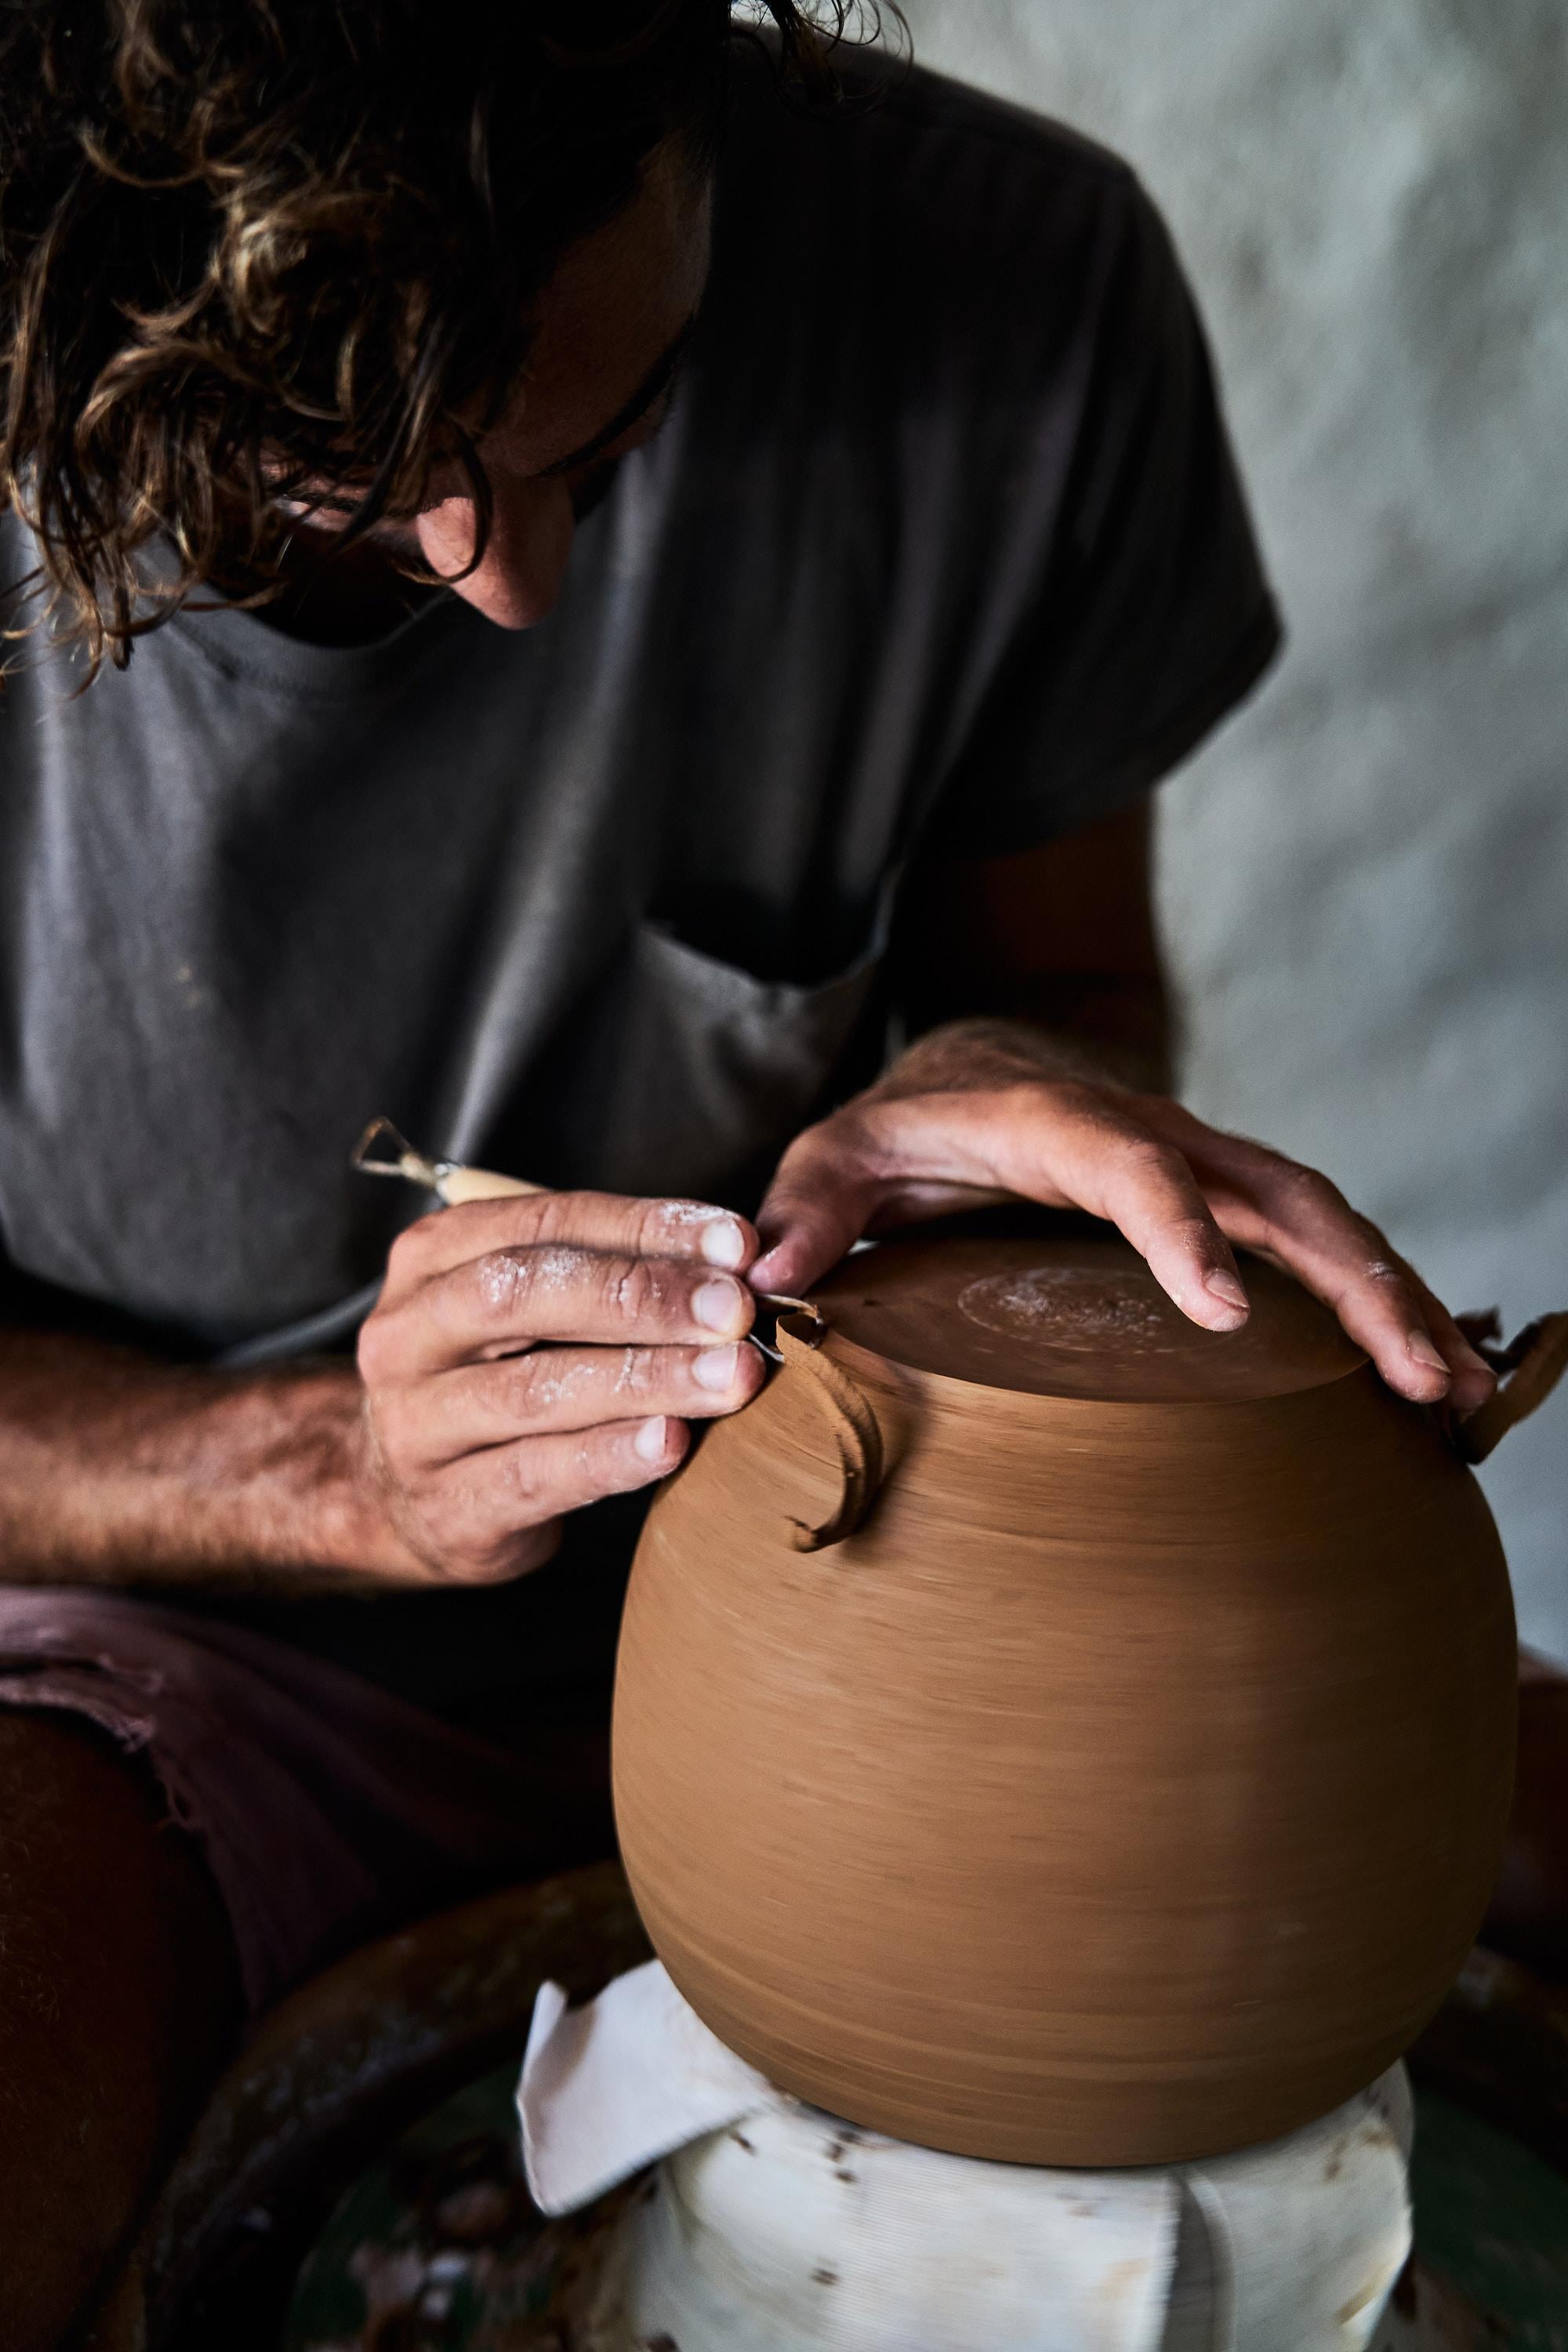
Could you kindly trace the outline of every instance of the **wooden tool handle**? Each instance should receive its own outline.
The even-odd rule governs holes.
[[[533,1182],[479,1169],[458,1165],[444,1165],[437,1170],[434,1188],[446,1205],[458,1205],[476,1201],[539,1194],[551,1189]]]
[[[464,1165],[448,1160],[434,1160],[409,1142],[393,1122],[383,1114],[373,1119],[363,1132],[351,1157],[351,1166],[358,1172],[415,1183],[435,1192],[444,1205],[458,1205],[476,1201],[534,1195],[552,1189],[531,1181]]]
[[[811,1381],[831,1428],[839,1458],[841,1490],[837,1505],[826,1521],[815,1527],[805,1521],[790,1520],[791,1538],[795,1550],[815,1551],[840,1542],[862,1526],[879,1490],[885,1472],[882,1432],[867,1397],[837,1365],[820,1352],[826,1327],[818,1314],[805,1310],[780,1316],[775,1329],[784,1363]]]

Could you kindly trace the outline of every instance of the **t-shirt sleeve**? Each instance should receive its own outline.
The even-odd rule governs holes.
[[[1012,551],[1014,571],[1031,584],[936,812],[935,832],[943,844],[973,855],[1007,854],[1078,830],[1137,798],[1182,760],[1257,682],[1281,644],[1281,629],[1261,562],[1226,429],[1202,323],[1163,220],[1131,174],[1109,201],[1100,296],[1087,328],[1074,450],[1054,529],[1034,523],[1038,546]]]

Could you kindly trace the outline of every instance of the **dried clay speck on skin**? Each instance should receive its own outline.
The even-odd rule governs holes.
[[[574,1402],[584,1391],[598,1384],[598,1369],[590,1359],[584,1358],[569,1363],[563,1369],[534,1372],[528,1393],[535,1410],[547,1410]],[[528,1360],[534,1367],[550,1360],[548,1356],[533,1355]],[[616,1384],[617,1393],[627,1383],[625,1367]],[[627,1359],[635,1357],[635,1349],[623,1351]]]
[[[569,1287],[581,1278],[587,1253],[563,1246],[530,1252],[526,1263],[529,1278],[532,1286],[544,1290],[560,1290]]]
[[[500,1314],[516,1306],[519,1301],[536,1292],[560,1293],[580,1281],[588,1254],[565,1246],[493,1251],[479,1261],[479,1282],[486,1305]]]
[[[574,1288],[589,1274],[598,1252],[592,1249],[574,1249],[563,1242],[548,1250],[537,1245],[521,1249],[492,1249],[479,1262],[479,1287],[486,1304],[500,1315],[532,1296],[556,1296]],[[647,1279],[655,1301],[658,1301],[658,1280],[649,1269],[652,1261],[642,1261],[643,1275],[625,1274],[618,1284],[618,1294],[629,1295],[634,1279]]]

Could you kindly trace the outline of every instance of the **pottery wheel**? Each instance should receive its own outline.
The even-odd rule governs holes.
[[[1235,1334],[1211,1334],[1189,1321],[1161,1287],[1140,1255],[1108,1227],[1043,1218],[1032,1231],[959,1234],[939,1230],[882,1243],[847,1259],[814,1293],[836,1334],[881,1358],[923,1371],[1026,1393],[1121,1402],[1225,1402],[1279,1396],[1326,1384],[1357,1370],[1366,1360],[1328,1310],[1285,1274],[1243,1252],[1237,1257],[1253,1311],[1249,1322]]]

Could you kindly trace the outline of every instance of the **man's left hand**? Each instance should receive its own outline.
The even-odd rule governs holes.
[[[870,1089],[801,1136],[785,1153],[757,1220],[764,1248],[749,1278],[759,1290],[799,1295],[864,1234],[959,1209],[1017,1197],[1110,1220],[1143,1255],[1163,1288],[1194,1323],[1220,1333],[1240,1328],[1250,1312],[1232,1243],[1276,1261],[1331,1307],[1393,1390],[1411,1401],[1473,1410],[1493,1391],[1495,1378],[1419,1276],[1324,1176],[1251,1140],[1211,1129],[1167,1097],[1131,1090],[1096,1072],[1089,1061],[1024,1024],[988,1020],[955,1022],[920,1039]]]

